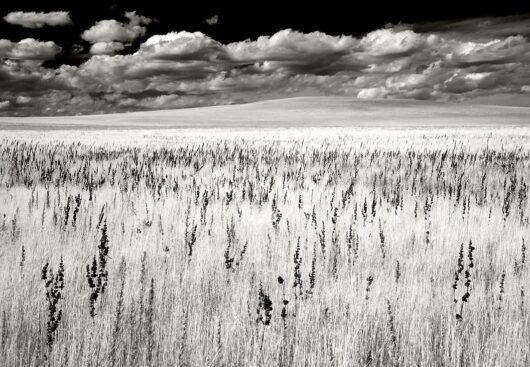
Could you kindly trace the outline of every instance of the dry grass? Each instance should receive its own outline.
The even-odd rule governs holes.
[[[139,132],[124,135],[114,147],[101,133],[24,135],[4,134],[0,149],[0,358],[3,366],[176,366],[233,366],[276,365],[281,366],[422,365],[520,366],[530,364],[528,296],[529,272],[526,256],[529,233],[530,132],[526,129],[489,131],[477,129],[464,131],[440,130],[349,133],[341,130],[230,132],[217,135],[197,132],[175,132],[166,136]],[[58,271],[62,257],[64,265],[64,289]]]

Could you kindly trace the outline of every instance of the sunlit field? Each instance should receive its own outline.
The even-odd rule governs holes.
[[[529,241],[530,128],[476,128],[460,129],[311,129],[124,131],[5,131],[0,133],[0,366],[522,366],[530,364],[530,271],[526,252]]]

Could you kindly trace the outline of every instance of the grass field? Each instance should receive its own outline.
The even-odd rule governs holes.
[[[526,127],[483,127],[466,128],[362,129],[339,128],[232,130],[1,131],[0,135],[0,360],[3,366],[435,366],[520,366],[530,364],[529,271],[525,252],[530,240],[528,185],[530,178],[530,129]]]

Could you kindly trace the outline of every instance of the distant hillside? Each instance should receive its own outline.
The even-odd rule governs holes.
[[[29,129],[40,128],[44,129],[109,128],[268,128],[291,127],[382,127],[390,128],[417,127],[499,126],[530,126],[530,108],[518,107],[491,106],[404,100],[360,100],[347,97],[298,97],[235,105],[215,106],[194,108],[99,115],[50,117],[0,117],[0,129]]]

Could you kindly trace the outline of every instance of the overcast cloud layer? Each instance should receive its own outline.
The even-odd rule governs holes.
[[[131,11],[125,14],[127,21],[101,20],[80,35],[80,41],[89,44],[90,54],[85,62],[78,66],[63,65],[56,68],[46,68],[44,62],[53,59],[64,50],[53,42],[28,38],[18,42],[0,39],[0,115],[41,115],[118,112],[235,103],[270,98],[304,95],[337,95],[361,98],[401,98],[446,101],[460,101],[530,105],[530,50],[528,23],[521,17],[496,18],[448,23],[388,26],[359,37],[347,35],[330,35],[319,32],[303,33],[289,29],[255,39],[223,44],[200,32],[178,31],[142,39],[151,20]],[[18,24],[35,27],[51,23],[22,21],[31,17],[19,16]],[[134,41],[142,40],[137,48],[130,47]]]

